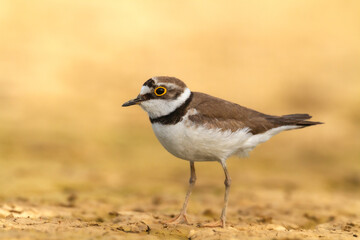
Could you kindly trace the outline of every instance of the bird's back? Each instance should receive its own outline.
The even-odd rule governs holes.
[[[197,124],[205,124],[209,127],[218,128],[222,130],[227,130],[236,131],[243,128],[249,128],[252,134],[260,134],[277,127],[292,125],[300,127],[304,127],[319,124],[320,122],[305,121],[311,118],[311,116],[307,114],[293,114],[281,116],[276,116],[264,114],[259,112],[219,98],[211,96],[207,94],[197,92],[193,92],[193,98],[187,109],[196,109],[197,113],[188,117],[190,120]]]

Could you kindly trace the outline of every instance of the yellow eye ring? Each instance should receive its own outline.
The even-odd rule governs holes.
[[[158,96],[164,96],[162,95],[166,94],[167,90],[165,87],[160,86],[158,87],[154,90],[155,95]]]

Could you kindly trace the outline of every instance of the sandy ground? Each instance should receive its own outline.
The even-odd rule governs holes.
[[[180,224],[175,226],[162,223],[174,216],[181,204],[181,199],[168,195],[160,195],[149,197],[129,195],[122,206],[105,200],[91,201],[79,198],[75,193],[68,194],[66,201],[51,204],[38,202],[34,203],[27,199],[15,199],[0,206],[0,239],[7,239],[279,239],[355,239],[360,237],[360,220],[358,216],[360,211],[360,201],[351,196],[322,194],[296,191],[291,192],[275,190],[263,190],[261,191],[232,191],[228,215],[228,226],[224,228],[210,228],[198,227],[202,223],[215,221],[221,209],[221,193],[214,196],[210,193],[193,194],[195,199],[189,204],[194,205],[189,212],[189,217],[192,223],[191,225]]]
[[[360,235],[360,179],[356,169],[356,158],[352,161],[334,162],[326,154],[313,156],[324,156],[315,158],[292,153],[291,148],[281,149],[282,141],[288,141],[289,132],[260,147],[247,159],[231,158],[228,162],[232,183],[230,194],[226,228],[203,228],[201,224],[218,220],[222,209],[224,189],[224,176],[219,163],[196,163],[197,181],[189,202],[188,215],[191,225],[180,224],[175,226],[164,223],[179,213],[185,196],[189,174],[188,163],[171,156],[154,141],[152,135],[134,136],[145,143],[140,143],[142,151],[138,151],[138,146],[128,146],[126,151],[121,151],[121,158],[99,156],[94,160],[84,160],[72,161],[72,158],[42,159],[20,157],[13,159],[2,158],[0,162],[4,168],[0,168],[0,239],[78,239],[266,239],[281,240],[310,239],[357,239]],[[270,156],[267,150],[272,150],[274,154]],[[276,154],[286,150],[286,154]]]

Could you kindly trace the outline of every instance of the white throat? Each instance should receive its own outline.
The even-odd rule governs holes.
[[[140,105],[148,114],[150,118],[156,118],[170,114],[172,112],[179,107],[190,97],[191,93],[190,89],[186,88],[184,91],[178,98],[174,99],[153,99],[145,101],[140,103]]]

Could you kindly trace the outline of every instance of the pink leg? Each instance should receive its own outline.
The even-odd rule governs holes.
[[[175,224],[184,223],[189,224],[189,221],[187,220],[186,213],[188,203],[191,193],[196,181],[196,175],[195,171],[194,162],[190,161],[190,167],[191,173],[189,181],[189,186],[185,199],[183,206],[179,215],[173,219],[168,222],[170,224]]]
[[[226,162],[221,162],[225,175],[225,180],[224,185],[225,183],[225,189],[224,204],[221,215],[220,220],[214,223],[204,224],[200,226],[207,227],[223,227],[224,229],[226,222],[226,213],[228,202],[230,187],[231,183],[231,179],[227,169]]]

